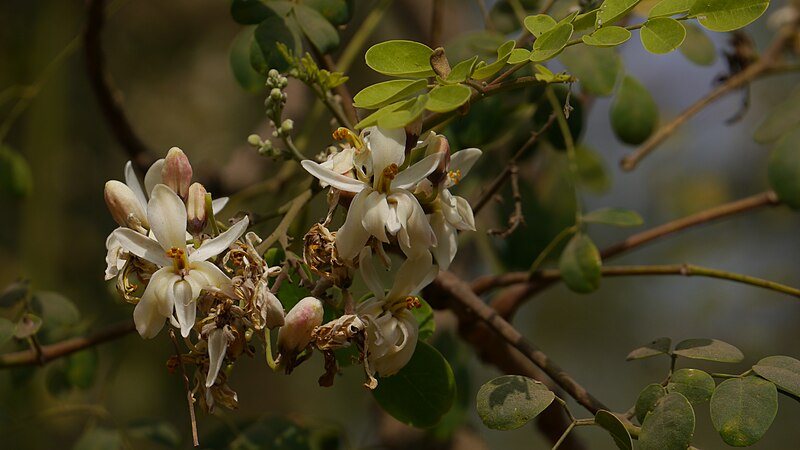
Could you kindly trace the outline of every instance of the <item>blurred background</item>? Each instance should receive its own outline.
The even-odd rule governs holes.
[[[30,280],[32,290],[58,292],[73,302],[79,313],[65,330],[55,329],[41,336],[43,345],[131,318],[132,310],[103,279],[106,235],[116,227],[102,200],[105,180],[122,178],[126,154],[109,129],[87,80],[81,32],[86,23],[86,3],[72,0],[6,0],[0,3],[0,125],[2,145],[28,163],[33,186],[21,196],[0,197],[0,289],[20,279]],[[229,63],[231,44],[243,27],[230,19],[229,2],[125,0],[110,3],[102,38],[107,72],[133,129],[156,158],[175,145],[183,149],[193,163],[196,180],[209,181],[217,193],[234,194],[234,208],[257,213],[273,210],[296,194],[292,186],[270,184],[284,165],[259,156],[246,142],[249,133],[270,134],[263,110],[264,90],[249,93],[237,83]],[[629,409],[645,385],[662,380],[668,368],[667,357],[626,363],[628,351],[657,337],[714,337],[738,346],[747,359],[733,368],[713,363],[694,365],[709,371],[741,372],[766,355],[800,356],[800,305],[796,298],[748,286],[701,278],[638,277],[605,279],[597,293],[579,296],[559,284],[527,302],[513,323],[595,395],[620,412]],[[46,366],[0,371],[0,447],[6,449],[109,448],[114,430],[129,429],[125,437],[133,448],[190,448],[190,435],[183,381],[167,372],[165,362],[175,351],[165,332],[147,342],[134,334]],[[780,75],[751,84],[749,109],[733,127],[724,123],[741,109],[745,92],[735,92],[702,111],[630,174],[618,170],[618,160],[633,149],[617,141],[609,125],[610,98],[584,99],[582,142],[593,149],[602,169],[580,191],[585,210],[616,206],[639,211],[646,225],[634,230],[592,226],[588,231],[601,249],[631,233],[767,189],[766,162],[769,149],[753,142],[752,133],[766,115],[797,83],[798,75]],[[278,430],[290,430],[289,423],[318,430],[317,443],[341,439],[343,448],[400,448],[418,437],[378,410],[357,369],[347,368],[332,389],[317,387],[322,359],[316,356],[290,376],[272,373],[260,358],[241,358],[229,382],[239,395],[240,410],[197,415],[202,447],[215,448],[213,435],[241,431],[248,421],[264,418]],[[686,231],[616,258],[614,264],[698,264],[800,286],[800,214],[777,206]],[[504,225],[512,203],[493,204],[478,216],[478,232],[465,234],[452,270],[468,279],[485,273],[525,269],[573,213],[574,201],[564,178],[564,155],[543,144],[521,166],[526,225],[506,239],[486,235],[486,230]],[[712,89],[715,78],[729,70],[721,52],[728,47],[726,34],[710,34],[718,56],[711,66],[695,66],[678,52],[656,57],[644,51],[635,36],[620,49],[626,72],[638,78],[654,95],[663,123]],[[494,99],[447,129],[453,147],[479,146],[487,152],[458,193],[472,200],[533,128],[525,95],[508,105]],[[491,431],[479,422],[472,403],[479,386],[500,373],[480,363],[468,347],[453,340],[452,321],[443,312],[437,342],[461,373],[459,395],[465,399],[464,427],[453,448],[549,449],[532,425],[510,432]],[[432,1],[396,0],[389,6],[367,45],[390,39],[428,40]],[[329,117],[307,120],[314,100],[302,84],[291,82],[286,114],[307,137],[302,152],[311,157],[331,145]],[[442,38],[450,56],[463,43],[463,35],[485,27],[478,1],[445,0]],[[756,449],[790,448],[797,440],[798,403],[781,395],[778,417]],[[725,446],[711,427],[707,405],[698,409],[695,446],[705,449]],[[384,78],[366,68],[361,51],[348,74],[351,93]],[[600,430],[580,428],[574,432],[589,448],[614,449],[613,441]],[[747,32],[762,50],[773,34],[764,18],[780,6],[777,2]],[[378,2],[358,0],[351,23],[342,29],[343,43],[353,32]],[[324,215],[324,199],[319,196],[297,226],[298,234]],[[448,447],[441,431],[424,438],[427,447]],[[264,221],[257,230],[264,237],[277,221]],[[0,316],[11,319],[16,310],[3,303]],[[3,345],[5,352],[26,348],[14,342]],[[86,433],[98,429],[110,431],[105,437]]]

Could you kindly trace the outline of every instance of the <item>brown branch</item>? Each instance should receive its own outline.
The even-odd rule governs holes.
[[[4,354],[0,355],[0,369],[44,364],[52,360],[57,359],[100,344],[120,338],[135,331],[135,327],[133,321],[126,321],[108,327],[86,337],[79,337],[70,339],[53,344],[41,346],[41,357],[37,357],[37,353],[34,349]]]
[[[796,34],[797,21],[794,21],[781,29],[762,57],[742,71],[731,77],[707,95],[696,102],[658,130],[634,152],[624,157],[620,163],[623,170],[629,171],[634,169],[639,162],[670,136],[682,125],[700,111],[721,97],[746,85],[757,78],[779,72],[771,70],[781,66],[782,52]]]
[[[169,328],[169,335],[173,343],[176,353],[176,357],[179,365],[187,394],[187,398],[193,442],[193,447],[199,447],[199,443],[194,404],[194,400],[186,370],[178,343],[173,329]]]
[[[101,34],[105,20],[105,0],[87,0],[87,22],[84,34],[85,58],[87,75],[90,85],[96,96],[101,111],[116,138],[140,173],[145,173],[155,159],[150,156],[149,150],[133,129],[124,112],[120,101],[114,94],[109,77],[105,70],[105,59],[102,48]]]

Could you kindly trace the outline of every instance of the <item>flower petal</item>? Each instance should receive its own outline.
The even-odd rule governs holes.
[[[433,231],[437,239],[437,244],[432,250],[438,264],[442,270],[447,270],[454,258],[457,252],[457,234],[455,229],[448,223],[440,212],[430,215],[430,223]]]
[[[456,203],[457,210],[462,220],[459,224],[456,225],[457,228],[463,230],[475,231],[475,224],[474,215],[471,206],[467,200],[463,198],[458,196],[454,196]]]
[[[174,285],[181,280],[180,275],[176,274],[172,267],[165,267],[155,272],[151,278],[148,287],[153,286],[153,291],[156,299],[159,312],[162,316],[167,317],[172,315],[174,307]]]
[[[113,235],[124,249],[136,255],[161,267],[172,265],[172,260],[166,255],[164,250],[157,241],[130,229],[120,227],[113,231]]]
[[[350,260],[357,256],[367,241],[370,235],[364,228],[362,224],[362,215],[364,208],[363,204],[371,190],[365,190],[360,192],[353,198],[344,223],[337,232],[336,237],[336,246],[339,258],[343,260]]]
[[[240,237],[244,234],[249,224],[249,219],[246,215],[243,219],[233,225],[227,230],[214,238],[204,241],[198,249],[189,255],[189,261],[204,261],[225,251]]]
[[[454,172],[459,170],[462,178],[467,175],[476,161],[480,158],[482,151],[477,148],[467,148],[452,154],[450,160],[449,170]]]
[[[370,150],[372,158],[372,168],[375,175],[380,174],[387,167],[392,164],[402,165],[405,158],[405,152],[406,134],[404,128],[386,129],[378,127],[369,128],[369,133],[365,135],[365,139]]]
[[[388,301],[393,301],[401,299],[414,294],[431,281],[438,271],[438,268],[432,264],[432,258],[430,252],[425,251],[412,258],[407,259],[399,268],[395,276],[394,284],[387,297]]]
[[[402,249],[406,256],[411,257],[415,254],[421,252],[426,252],[432,247],[436,245],[436,238],[424,212],[419,203],[413,195],[406,191],[398,191],[392,195],[396,195],[397,202],[398,218],[403,225],[403,229],[398,234],[398,241]]]
[[[166,160],[162,158],[153,163],[145,175],[144,184],[146,194],[151,197],[153,190],[157,184],[163,184],[162,174],[162,170]]]
[[[173,291],[174,306],[177,320],[180,325],[181,333],[182,337],[188,337],[195,323],[196,315],[196,305],[194,301],[199,294],[199,290],[195,290],[187,280],[180,280],[174,284]]]
[[[144,211],[146,211],[147,207],[147,198],[135,173],[131,161],[128,161],[125,166],[124,172],[125,174],[125,182],[127,186],[131,189],[136,197],[139,201]]]
[[[388,243],[389,240],[386,234],[386,221],[390,214],[389,205],[388,206],[386,195],[373,190],[368,195],[364,203],[364,208],[361,221],[363,227],[369,234],[376,237],[382,242]]]
[[[190,270],[185,279],[198,287],[195,298],[199,295],[199,290],[204,289],[208,290],[214,288],[221,289],[231,285],[231,280],[222,270],[212,263],[207,261],[192,261],[189,266]]]
[[[165,298],[164,293],[164,287],[172,287],[171,279],[169,269],[163,268],[154,273],[141,298],[134,310],[134,321],[138,332],[144,338],[151,338],[156,336],[163,326],[167,317],[171,316],[172,309],[171,298]]]
[[[371,247],[365,246],[361,251],[359,255],[359,269],[362,277],[366,285],[372,292],[376,299],[381,300],[385,297],[385,292],[374,266]]]
[[[427,156],[419,161],[397,174],[391,184],[392,189],[408,189],[432,173],[438,166],[441,159],[441,153],[437,153]]]
[[[178,195],[165,185],[159,184],[153,188],[147,211],[151,229],[156,239],[165,251],[173,248],[186,249],[187,214],[185,205]]]
[[[301,163],[302,167],[313,176],[327,183],[334,188],[349,192],[357,193],[364,189],[365,185],[363,182],[343,175],[326,168],[315,162],[310,160],[303,160]]]
[[[205,387],[209,388],[213,386],[223,362],[226,353],[228,342],[224,329],[216,328],[209,333],[208,340],[209,369],[206,379]]]
[[[215,215],[219,213],[226,206],[230,199],[229,197],[220,197],[222,198],[213,199],[212,202],[212,210]]]

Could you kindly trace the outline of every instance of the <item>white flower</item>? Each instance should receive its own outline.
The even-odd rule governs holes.
[[[155,240],[127,228],[118,228],[113,234],[124,249],[161,267],[152,276],[134,312],[134,320],[141,337],[150,338],[158,334],[166,318],[171,317],[174,311],[184,337],[188,335],[194,324],[196,315],[195,301],[202,290],[218,289],[229,286],[231,281],[218,267],[206,260],[224,251],[244,233],[249,222],[246,217],[215,238],[207,240],[196,250],[186,245],[187,215],[185,205],[177,195],[165,185],[158,184],[153,188],[147,208],[147,215]]]
[[[457,251],[457,230],[464,230],[475,231],[475,225],[473,213],[468,201],[461,197],[452,195],[448,189],[459,182],[470,170],[482,153],[478,148],[468,148],[455,153],[451,156],[447,176],[443,183],[429,220],[436,238],[437,245],[432,249],[437,262],[442,270],[447,270]]]
[[[389,235],[396,236],[401,249],[408,256],[428,251],[430,247],[436,244],[436,238],[418,201],[409,190],[435,170],[440,160],[440,154],[430,155],[402,171],[398,170],[405,160],[405,131],[401,129],[384,130],[375,127],[365,137],[371,156],[366,172],[372,172],[372,180],[350,178],[309,160],[302,161],[303,167],[315,177],[337,189],[356,194],[351,203],[345,222],[337,233],[336,244],[339,256],[347,261],[358,255],[370,236],[375,236],[380,242],[389,243]]]

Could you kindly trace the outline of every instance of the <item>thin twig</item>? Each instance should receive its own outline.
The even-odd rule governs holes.
[[[433,0],[432,5],[431,25],[430,32],[430,48],[436,48],[441,46],[443,25],[444,21],[444,0]]]
[[[495,230],[493,229],[488,230],[489,234],[497,235],[502,238],[505,238],[509,236],[517,229],[519,225],[525,223],[525,219],[522,210],[522,197],[519,190],[518,173],[518,168],[516,164],[512,164],[509,170],[509,175],[511,182],[512,194],[512,198],[514,202],[514,210],[508,219],[508,228]]]
[[[187,393],[187,397],[191,426],[193,442],[194,447],[199,447],[199,443],[196,420],[194,406],[194,400],[182,356],[174,331],[171,327],[169,330],[169,335],[174,345],[176,353],[176,357],[179,365]]]

